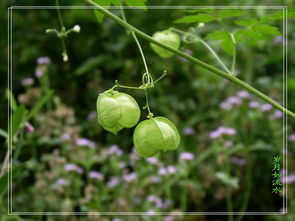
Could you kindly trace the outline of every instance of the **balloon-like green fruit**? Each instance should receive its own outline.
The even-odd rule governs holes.
[[[160,150],[164,151],[173,150],[177,148],[180,142],[180,136],[178,130],[172,122],[166,118],[162,117],[155,117],[157,118],[152,118],[144,121],[137,125],[133,135],[133,139],[135,148],[138,154],[143,157],[151,157],[155,155]]]
[[[101,126],[105,129],[117,135],[118,131],[124,128],[130,128],[136,125],[138,122],[141,114],[140,109],[136,101],[129,95],[125,93],[121,93],[116,91],[106,91],[98,96],[97,103],[98,121]]]
[[[181,40],[178,34],[175,33],[169,30],[164,30],[166,31],[156,32],[154,33],[152,37],[156,40],[157,40],[174,48],[177,49],[179,48]],[[168,58],[174,55],[175,54],[171,52],[156,45],[152,43],[150,45],[153,50],[160,56],[163,58]]]

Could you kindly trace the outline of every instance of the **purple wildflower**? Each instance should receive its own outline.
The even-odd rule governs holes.
[[[162,176],[166,175],[168,171],[167,172],[166,168],[162,167],[158,170],[159,175],[163,175]]]
[[[113,145],[109,147],[108,152],[109,155],[118,155],[119,156],[123,154],[123,152],[119,147],[118,145]]]
[[[103,180],[103,175],[100,173],[96,171],[90,171],[88,175],[89,178],[96,180],[101,180],[99,181]]]
[[[153,165],[157,165],[159,162],[157,158],[153,157],[148,157],[150,158],[146,158],[146,161],[151,164]]]
[[[295,173],[293,173],[291,174],[286,176],[282,176],[281,179],[282,183],[288,183],[286,184],[294,183],[295,181]]]
[[[227,110],[228,110],[232,109],[232,105],[226,102],[221,102],[223,103],[220,103],[219,107],[222,109]]]
[[[84,170],[82,167],[77,167],[76,172],[79,174],[83,174]]]
[[[186,135],[190,135],[195,134],[195,129],[191,127],[187,127],[183,129],[183,134]]]
[[[230,158],[230,161],[234,164],[239,165],[237,166],[242,166],[246,164],[246,160],[245,159],[233,156],[233,157]]]
[[[270,116],[270,119],[277,119],[282,118],[283,114],[284,113],[278,110],[273,111],[275,112]]]
[[[80,167],[76,165],[72,164],[66,164],[64,168],[66,171],[73,171],[79,173],[77,174],[82,174],[84,172],[83,168]]]
[[[29,122],[26,122],[24,127],[26,132],[31,133],[33,133],[35,129],[34,128]]]
[[[211,132],[210,131],[209,137],[213,139],[218,138],[220,135],[221,137],[221,135],[220,131],[216,130]]]
[[[57,185],[62,186],[67,186],[71,183],[69,181],[63,178],[59,178],[56,182]]]
[[[107,186],[111,188],[117,186],[119,183],[119,179],[116,177],[110,177],[112,178],[108,181]]]
[[[229,135],[234,135],[236,134],[236,130],[234,128],[220,127],[215,130],[211,132],[210,131],[209,137],[213,139],[217,138],[224,134]]]
[[[149,195],[147,198],[147,201],[150,202],[157,202],[155,201],[159,198],[153,195]]]
[[[193,154],[189,152],[182,152],[180,155],[180,159],[183,160],[193,160],[194,158],[194,154]]]
[[[239,91],[235,94],[240,98],[250,98],[250,93],[248,91],[242,90],[240,91]]]
[[[237,104],[237,105],[242,103],[242,101],[239,97],[231,96],[233,97],[229,97],[226,101],[230,104]]]
[[[126,167],[126,163],[124,162],[119,162],[119,168],[121,168],[121,169]]]
[[[256,101],[252,101],[249,103],[249,107],[252,108],[257,108],[261,105]]]
[[[95,143],[93,142],[88,139],[84,138],[78,138],[76,141],[76,145],[79,146],[86,146],[91,148],[95,148]]]
[[[61,141],[65,141],[70,140],[70,134],[69,133],[66,133],[62,134],[62,136],[60,138]]]
[[[42,64],[51,64],[51,61],[49,57],[45,56],[46,57],[39,57],[37,60],[37,64],[41,65]]]
[[[236,130],[233,128],[223,128],[223,133],[229,135],[235,135],[236,134]]]
[[[151,176],[149,179],[150,182],[153,183],[160,183],[162,181],[160,177],[155,176]]]
[[[132,161],[133,162],[140,159],[134,147],[133,146],[132,151],[130,155],[130,158]]]
[[[295,133],[292,133],[294,134],[290,134],[288,137],[288,140],[292,142],[295,142]]]
[[[260,109],[262,110],[260,111],[267,112],[265,111],[270,111],[272,109],[272,105],[271,105],[267,103],[265,104],[263,104]]]
[[[169,166],[168,165],[166,169],[169,174],[173,174],[176,173],[176,168],[174,166],[170,165]]]
[[[137,178],[137,174],[135,173],[130,173],[128,174],[123,176],[123,180],[127,182],[130,182],[136,179]]]
[[[34,81],[34,79],[32,78],[26,78],[22,80],[21,83],[23,86],[29,86],[33,85]]]
[[[174,217],[172,216],[166,216],[165,218],[164,216],[164,221],[173,221],[174,219]]]
[[[123,221],[123,220],[118,218],[114,218],[114,219],[111,220],[113,221]]]
[[[35,72],[35,76],[38,78],[42,77],[44,74],[44,70],[40,68],[36,68]]]

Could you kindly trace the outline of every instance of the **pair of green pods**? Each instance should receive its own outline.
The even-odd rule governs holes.
[[[124,128],[132,128],[138,123],[141,113],[139,106],[133,97],[125,93],[121,93],[117,91],[109,90],[99,95],[97,101],[98,123],[105,129],[117,135],[120,130]],[[180,140],[180,136],[176,127],[171,121],[163,117],[156,117],[141,121],[136,127],[133,136],[133,140],[135,148],[138,154],[143,157],[151,157],[161,150],[164,151],[174,150],[178,147]]]

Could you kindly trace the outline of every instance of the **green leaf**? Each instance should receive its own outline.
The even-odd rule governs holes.
[[[2,129],[0,129],[0,136],[1,136],[7,139],[8,137],[8,135],[6,131]]]
[[[232,55],[233,55],[233,46],[234,48],[233,43],[229,38],[224,40],[223,40],[220,45],[221,47],[227,54]]]
[[[9,171],[8,170],[5,174],[0,177],[0,193],[4,192],[6,189],[8,185],[8,175]],[[26,163],[22,163],[12,168],[11,172],[12,178],[15,178],[23,168],[25,164]]]
[[[10,105],[12,110],[15,111],[17,107],[16,99],[15,98],[12,92],[8,89],[7,88],[6,93],[7,97],[9,100]]]
[[[284,15],[283,11],[281,11],[271,14],[266,15],[260,18],[262,19],[259,19],[263,22],[278,20],[282,20],[283,19],[283,15]],[[288,11],[288,12],[286,16],[288,18],[295,18],[295,10],[293,9],[289,10]]]
[[[217,18],[212,15],[201,13],[197,15],[193,15],[185,16],[173,22],[176,23],[192,23],[205,22],[203,23],[209,22],[215,20],[217,20],[215,19]]]
[[[218,13],[220,14],[218,14],[221,19],[225,18],[234,17],[240,16],[245,14],[245,13],[240,11],[240,10],[235,9],[232,9],[228,10],[222,10]]]
[[[280,31],[279,31],[278,27],[265,24],[259,24],[252,28],[257,32],[258,32],[262,34],[269,35],[277,36],[281,35]]]
[[[224,31],[215,31],[213,32],[208,34],[205,38],[205,39],[215,41],[227,39],[229,38],[228,34]]]
[[[34,116],[49,99],[50,99],[54,92],[53,90],[47,90],[46,92],[38,101],[32,108],[29,113],[26,120],[28,120]]]
[[[125,2],[129,7],[136,6],[140,6],[145,8],[143,9],[146,9],[145,4],[146,1],[147,3],[147,0],[125,0]]]
[[[112,61],[112,56],[108,55],[101,55],[99,56],[93,57],[84,62],[83,64],[76,69],[75,74],[80,75],[81,75],[93,70],[93,69],[102,64],[108,63]]]
[[[237,24],[245,27],[249,27],[252,26],[258,22],[256,19],[244,19],[242,20],[233,21]]]
[[[245,39],[254,40],[262,40],[266,38],[259,32],[254,31],[256,30],[250,29],[242,29],[244,30],[240,30],[235,33],[235,38],[239,40]]]
[[[11,126],[10,124],[11,129],[9,129],[10,137],[14,137],[17,132],[21,126],[22,123],[24,119],[26,112],[25,106],[24,105],[20,105],[13,113],[11,119]]]
[[[107,10],[111,4],[111,0],[95,0],[95,2],[102,6],[104,6]],[[104,15],[99,11],[95,9],[94,12],[96,16],[98,23],[101,23],[103,21]]]

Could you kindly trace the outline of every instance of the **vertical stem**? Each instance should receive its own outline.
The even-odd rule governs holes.
[[[60,11],[59,6],[59,0],[56,0],[57,11],[58,15],[59,23],[60,21],[61,31],[64,27],[64,26]]]
[[[146,106],[148,110],[148,114],[149,112],[148,117],[148,118],[153,116],[152,112],[150,110],[148,96],[147,89],[145,89],[146,104]]]
[[[231,72],[233,75],[237,75],[235,73],[236,57],[236,45],[234,42],[233,48],[234,46],[233,50],[233,54],[232,65]]]
[[[145,58],[143,51],[139,42],[134,32],[135,31],[131,31],[131,33],[139,49],[140,53],[142,57],[143,62],[146,70],[146,73],[149,73]],[[120,5],[120,9],[122,17],[125,22],[127,22],[126,17],[124,11],[122,7],[122,5]]]

